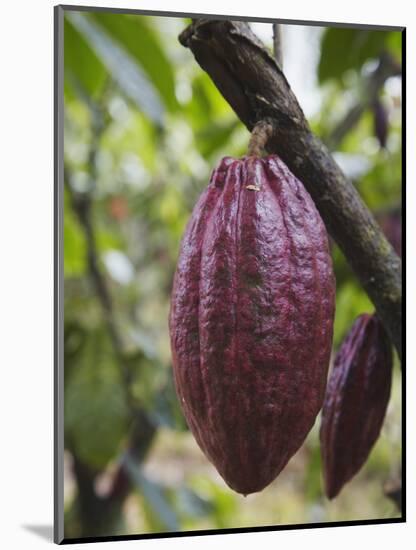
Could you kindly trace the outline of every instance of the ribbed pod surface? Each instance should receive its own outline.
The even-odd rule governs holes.
[[[390,395],[392,372],[392,353],[390,341],[381,322],[376,315],[363,314],[356,319],[340,348],[334,362],[334,366],[329,379],[322,415],[322,420],[320,432],[321,448],[324,470],[325,490],[328,498],[335,498],[342,488],[362,467],[379,435],[384,419]]]
[[[278,157],[270,156],[263,159],[245,158],[238,160],[226,157],[220,163],[194,209],[183,238],[173,287],[169,320],[175,384],[185,417],[199,445],[230,487],[243,494],[260,491],[274,479],[301,445],[313,425],[323,401],[332,337],[335,286],[325,227],[308,193]]]

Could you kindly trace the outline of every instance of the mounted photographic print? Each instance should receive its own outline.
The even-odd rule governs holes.
[[[55,14],[55,542],[62,543],[395,522],[405,521],[403,442],[402,289],[403,120],[404,28],[214,16],[58,5]]]

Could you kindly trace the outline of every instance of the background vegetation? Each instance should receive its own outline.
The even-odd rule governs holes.
[[[65,18],[65,134],[64,256],[65,291],[65,536],[69,537],[395,517],[400,515],[392,501],[383,496],[384,483],[401,475],[401,369],[395,368],[392,396],[382,434],[364,468],[332,503],[323,496],[318,435],[319,417],[306,442],[279,477],[263,492],[244,498],[230,490],[198,448],[183,419],[173,387],[167,322],[170,292],[181,236],[194,204],[221,156],[244,156],[249,135],[190,52],[181,47],[176,37],[188,22],[184,19],[115,14],[67,12]],[[335,156],[396,245],[400,247],[401,169],[401,77],[388,75],[380,83],[375,76],[381,59],[401,63],[401,34],[396,32],[291,26],[282,27],[284,69],[315,132],[333,149]],[[357,314],[374,310],[336,246],[332,245],[337,287],[334,353]],[[272,48],[272,25],[254,24],[253,29]]]

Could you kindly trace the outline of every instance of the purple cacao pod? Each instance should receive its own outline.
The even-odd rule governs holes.
[[[402,226],[401,209],[377,215],[377,219],[385,235],[393,247],[396,253],[401,257],[402,253]]]
[[[376,98],[373,103],[372,107],[374,120],[374,133],[379,143],[380,147],[385,149],[387,141],[389,127],[388,118],[388,113],[386,108],[379,98]]]
[[[337,496],[342,488],[360,469],[366,461],[373,446],[378,438],[384,419],[390,395],[392,372],[392,351],[389,338],[381,322],[376,315],[363,314],[357,318],[335,357],[333,369],[329,378],[322,414],[320,435],[326,495],[331,499]]]
[[[186,420],[202,450],[231,488],[243,495],[260,491],[274,479],[301,445],[313,425],[323,401],[332,340],[335,286],[326,230],[311,198],[302,185],[277,156],[261,159],[249,157],[238,160],[227,157],[220,162],[194,209],[183,238],[172,292],[169,322],[175,385]]]

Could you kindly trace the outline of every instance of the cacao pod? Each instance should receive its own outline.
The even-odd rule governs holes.
[[[279,158],[273,155],[262,159],[248,157],[238,160],[227,157],[220,162],[194,209],[183,238],[172,291],[169,321],[175,385],[186,420],[198,444],[230,487],[243,495],[260,491],[274,479],[301,445],[313,425],[323,401],[332,340],[335,286],[326,230],[309,194]]]
[[[358,472],[365,462],[380,433],[389,400],[392,375],[392,351],[390,341],[381,322],[376,315],[363,314],[357,318],[341,346],[334,361],[334,366],[329,379],[323,408],[320,435],[326,495],[331,499],[338,495],[343,486]]]
[[[402,253],[402,226],[401,209],[397,209],[390,212],[385,213],[377,215],[377,219],[385,235],[394,249],[397,254],[401,257]]]
[[[381,98],[376,98],[373,103],[372,106],[374,121],[374,133],[379,143],[380,148],[386,149],[387,140],[389,127],[388,118],[388,113],[386,108],[380,99]]]

